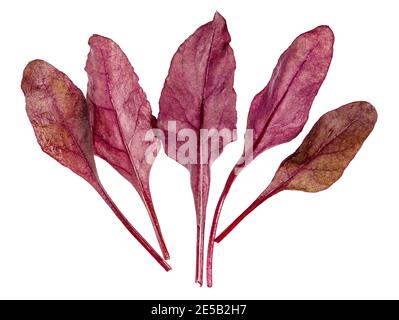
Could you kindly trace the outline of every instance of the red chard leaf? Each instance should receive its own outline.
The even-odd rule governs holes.
[[[334,36],[329,26],[320,26],[298,36],[288,48],[280,57],[269,82],[265,88],[254,97],[249,111],[247,123],[247,132],[245,138],[244,152],[240,160],[231,171],[217,205],[213,220],[208,249],[207,270],[208,286],[212,286],[212,263],[214,240],[216,235],[217,225],[224,201],[233,183],[240,171],[262,152],[272,147],[292,140],[301,132],[308,118],[309,110],[316,95],[327,74],[332,57],[333,51]]]
[[[30,121],[33,127],[37,140],[43,151],[90,183],[100,195],[127,229],[158,262],[166,271],[171,268],[130,223],[120,211],[106,192],[99,179],[95,165],[91,131],[87,105],[83,94],[72,82],[67,76],[43,60],[34,60],[27,65],[24,72],[21,86],[26,98],[26,110]]]
[[[165,133],[165,149],[167,154],[189,170],[191,178],[191,184],[197,216],[197,239],[196,282],[202,285],[203,273],[203,255],[205,220],[210,181],[210,165],[222,151],[225,145],[235,139],[234,134],[230,134],[236,128],[236,112],[235,108],[236,96],[233,86],[235,63],[233,51],[229,44],[230,38],[224,18],[217,12],[213,20],[197,29],[179,48],[173,58],[160,98],[160,111],[158,119],[158,127]],[[209,139],[203,138],[207,134],[212,135],[223,130],[225,134],[217,135],[216,143],[211,143]],[[182,156],[188,148],[189,157]],[[177,142],[175,138],[177,134]]]
[[[117,44],[109,39],[95,34],[89,39],[90,51],[85,68],[88,75],[88,82],[87,101],[92,113],[94,148],[95,153],[109,163],[134,186],[146,207],[153,225],[159,244],[165,259],[169,259],[169,254],[165,244],[153,204],[149,184],[149,179],[152,162],[146,157],[146,153],[152,145],[159,143],[152,133],[152,115],[150,105],[143,90],[140,86],[138,77],[126,56]],[[155,155],[159,152],[155,148]]]
[[[272,196],[284,190],[298,190],[308,192],[318,192],[328,188],[339,179],[366,139],[373,129],[377,120],[377,113],[374,107],[367,102],[360,101],[350,103],[323,115],[317,122],[306,137],[299,148],[282,162],[270,184],[261,194],[239,217],[216,238],[216,242],[220,242],[250,213],[258,206]]]

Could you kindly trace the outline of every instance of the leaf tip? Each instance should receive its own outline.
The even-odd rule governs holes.
[[[39,59],[35,59],[31,61],[25,66],[23,73],[25,75],[31,75],[32,72],[34,72],[39,69],[46,65],[48,65],[48,63],[43,60]]]
[[[226,23],[226,21],[224,17],[217,11],[216,10],[213,18],[213,23],[218,24],[225,25]]]
[[[213,20],[214,19],[215,20],[220,19],[224,19],[222,15],[221,15],[219,11],[216,10],[214,16]]]
[[[97,44],[106,43],[104,42],[110,41],[110,39],[106,37],[102,36],[98,34],[94,34],[89,38],[88,42],[89,46],[91,46]]]
[[[363,110],[363,114],[368,117],[369,120],[374,123],[376,122],[378,118],[378,114],[376,109],[370,102],[366,101],[357,101],[357,103]]]
[[[333,44],[335,40],[335,37],[333,32],[329,25],[321,25],[312,30],[315,32],[321,37],[322,41],[326,41],[324,42],[329,43]]]
[[[30,91],[30,90],[35,84],[35,83],[39,81],[40,79],[44,77],[39,74],[44,74],[45,70],[49,68],[49,67],[53,68],[50,64],[43,60],[39,59],[35,59],[31,61],[25,66],[25,67],[23,71],[23,75],[21,83],[21,88],[24,94],[25,94]]]

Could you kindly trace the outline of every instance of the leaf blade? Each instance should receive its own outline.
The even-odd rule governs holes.
[[[218,128],[235,129],[237,119],[236,110],[230,106],[235,106],[236,100],[236,95],[233,88],[235,65],[234,53],[229,44],[231,39],[227,29],[226,20],[217,12],[213,20],[197,29],[179,48],[173,57],[160,99],[160,112],[158,118],[158,126],[167,129],[167,121],[178,121],[177,129],[191,128],[195,130]]]
[[[92,154],[92,141],[90,127],[86,125],[88,122],[88,114],[83,94],[78,88],[74,86],[67,76],[54,68],[54,67],[42,60],[34,60],[27,65],[24,71],[21,87],[26,99],[26,111],[35,133],[37,140],[43,151],[68,168],[92,184],[97,180],[97,172]]]
[[[279,170],[284,170],[288,181],[285,190],[299,190],[307,192],[318,192],[328,188],[339,179],[362,145],[365,140],[371,132],[377,120],[377,114],[375,108],[367,102],[360,101],[348,104],[327,113],[320,118],[306,137],[301,145],[294,154],[289,157],[284,161]],[[277,181],[281,177],[276,177],[272,180]]]
[[[299,35],[281,56],[266,87],[256,95],[251,104],[246,127],[254,131],[254,158],[262,152],[272,147],[289,141],[296,137],[302,130],[308,118],[309,111],[315,97],[327,74],[333,54],[334,35],[328,26],[321,26]],[[246,140],[246,144],[253,142]]]

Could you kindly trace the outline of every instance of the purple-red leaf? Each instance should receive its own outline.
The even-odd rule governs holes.
[[[85,99],[82,93],[67,76],[43,60],[34,60],[27,65],[24,72],[21,86],[26,98],[26,108],[29,119],[33,127],[37,140],[43,151],[90,183],[101,196],[128,230],[140,243],[161,265],[166,270],[170,270],[169,266],[131,224],[120,211],[106,192],[99,179],[95,165],[91,131],[89,120],[88,110]]]
[[[309,111],[313,101],[327,73],[332,58],[334,38],[332,31],[328,26],[320,26],[299,36],[280,57],[267,86],[254,97],[250,108],[247,123],[247,129],[253,129],[253,139],[246,140],[245,144],[253,144],[253,159],[268,148],[293,140],[301,132],[308,118]],[[244,158],[247,165],[251,159],[246,158],[244,153]]]
[[[137,76],[127,57],[116,43],[109,39],[95,34],[89,39],[90,51],[85,68],[89,77],[87,96],[87,100],[92,113],[94,147],[95,153],[109,163],[134,186],[146,207],[150,217],[160,246],[165,259],[169,259],[169,254],[165,244],[153,204],[149,184],[149,179],[152,163],[152,159],[146,157],[149,150],[152,157],[156,156],[158,152],[158,140],[152,135],[152,117],[151,108],[144,92],[139,84]]]
[[[212,286],[212,263],[214,240],[216,235],[217,225],[224,201],[238,173],[262,152],[272,147],[292,140],[301,132],[308,118],[309,111],[313,101],[327,73],[332,57],[333,50],[334,36],[330,28],[326,26],[320,26],[297,37],[284,53],[280,57],[269,82],[265,88],[254,97],[248,115],[244,152],[240,160],[233,169],[230,174],[220,197],[215,212],[210,237],[208,250],[207,269],[208,286]]]
[[[296,151],[282,162],[270,184],[261,194],[239,217],[216,238],[217,243],[222,240],[250,213],[258,206],[272,196],[284,190],[298,190],[308,192],[318,192],[326,189],[339,179],[366,139],[373,129],[377,120],[377,113],[374,107],[367,102],[360,101],[348,104],[325,114],[319,119]]]
[[[168,155],[186,167],[190,173],[197,218],[197,247],[196,282],[202,285],[203,271],[203,254],[205,219],[210,180],[210,166],[223,149],[224,145],[234,140],[234,134],[231,134],[236,125],[236,112],[235,108],[236,96],[233,86],[235,63],[233,51],[229,44],[230,38],[224,18],[217,12],[213,20],[197,29],[179,48],[172,60],[169,72],[160,97],[160,111],[158,119],[158,126],[165,134],[165,149]],[[204,129],[210,130],[214,129],[219,130],[227,129],[223,138],[219,137],[216,145],[203,138],[206,133]],[[196,151],[194,155],[188,159],[179,156],[187,143],[191,144],[188,149]],[[195,141],[190,140],[194,135]],[[189,142],[183,139],[189,138]],[[177,134],[177,142],[175,138]]]

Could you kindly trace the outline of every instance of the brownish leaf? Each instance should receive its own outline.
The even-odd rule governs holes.
[[[216,242],[220,242],[250,213],[258,206],[272,196],[284,190],[299,190],[309,192],[317,192],[328,188],[339,179],[366,139],[373,129],[377,119],[377,113],[374,107],[368,102],[361,101],[350,103],[323,115],[316,123],[297,150],[282,162],[271,183],[251,205],[228,227],[216,238]]]

